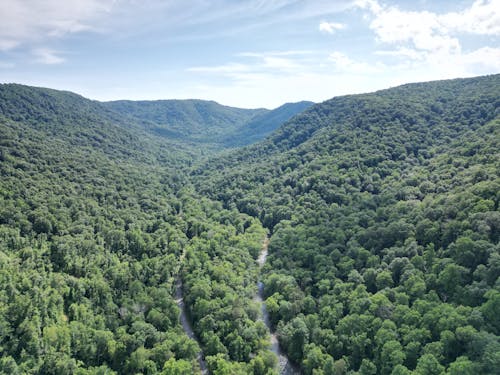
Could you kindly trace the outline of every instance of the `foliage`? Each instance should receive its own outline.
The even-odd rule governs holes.
[[[171,141],[153,138],[138,127],[103,108],[100,104],[88,101],[73,94],[15,85],[2,85],[0,89],[2,114],[0,122],[0,333],[1,371],[8,373],[78,374],[131,373],[194,373],[199,371],[197,357],[200,349],[197,342],[188,338],[179,323],[179,310],[174,299],[175,279],[182,277],[179,273],[184,252],[196,255],[206,246],[223,245],[231,261],[244,260],[244,268],[231,268],[231,273],[222,279],[199,264],[193,264],[189,255],[186,267],[226,293],[206,317],[216,316],[220,323],[237,324],[227,345],[213,348],[211,354],[224,353],[227,365],[252,369],[257,358],[267,358],[267,330],[258,324],[250,295],[256,289],[257,273],[254,259],[265,233],[258,221],[238,212],[224,210],[217,204],[196,195],[181,170],[189,164],[193,153],[169,150]],[[233,310],[231,302],[241,301],[239,312],[244,317],[240,322],[224,312]],[[240,334],[253,339],[249,350],[237,347],[243,340]],[[264,369],[275,362],[260,360]],[[246,280],[246,289],[238,287],[239,280]],[[213,232],[218,243],[209,243]],[[209,350],[209,342],[203,341],[204,350]],[[215,258],[213,268],[219,267]]]
[[[500,292],[499,133],[500,75],[408,85],[369,94],[339,97],[310,108],[290,120],[263,142],[204,160],[199,146],[205,139],[212,152],[241,118],[240,135],[247,134],[243,124],[277,114],[217,107],[213,102],[177,102],[172,113],[165,102],[125,103],[97,103],[66,92],[15,85],[0,85],[0,373],[101,374],[110,373],[183,374],[200,372],[198,358],[201,348],[211,374],[275,374],[276,359],[270,349],[269,334],[254,300],[259,272],[256,260],[266,233],[271,233],[268,261],[263,269],[267,311],[283,350],[309,374],[494,374],[500,366]],[[184,299],[198,341],[188,338],[179,322],[179,310],[174,295],[177,280],[181,280]],[[263,122],[251,126],[264,134],[270,123]],[[151,131],[164,125],[177,134]],[[212,129],[218,140],[205,138]]]
[[[216,150],[249,144],[260,140],[264,138],[296,114],[311,106],[311,102],[288,103],[274,110],[260,109],[243,109],[224,106],[212,101],[192,100],[126,101],[122,100],[102,103],[107,108],[127,116],[140,124],[151,133],[165,138],[179,140],[183,142],[204,147],[203,152]]]
[[[500,300],[498,272],[500,220],[499,205],[500,75],[477,78],[407,85],[370,94],[339,97],[313,107],[286,124],[265,141],[237,152],[201,163],[192,173],[198,189],[210,197],[259,219],[272,233],[264,283],[270,317],[278,331],[280,342],[290,357],[301,364],[305,373],[315,373],[335,372],[335,361],[344,361],[345,370],[354,373],[438,373],[474,369],[480,373],[493,373],[499,344],[498,304]]]

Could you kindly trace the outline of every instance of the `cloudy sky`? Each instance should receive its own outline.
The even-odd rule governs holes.
[[[242,107],[275,107],[286,102],[303,100],[322,101],[338,95],[371,91],[403,83],[500,73],[500,0],[170,0],[0,0],[0,82],[14,82],[73,91],[97,100],[191,98],[212,99],[224,104]]]

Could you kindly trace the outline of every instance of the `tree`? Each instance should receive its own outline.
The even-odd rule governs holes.
[[[313,344],[307,344],[305,348],[305,354],[303,362],[303,367],[305,374],[312,375],[315,369],[322,369],[326,363],[328,359],[328,355],[322,352],[321,348]]]
[[[495,290],[489,290],[484,296],[488,299],[481,307],[481,311],[487,320],[488,325],[495,334],[500,334],[500,314],[497,312],[500,311],[500,293]]]
[[[190,375],[194,373],[194,369],[189,361],[182,359],[177,360],[171,357],[165,364],[163,368],[162,375]]]
[[[417,361],[417,366],[415,372],[421,375],[439,375],[444,372],[444,368],[432,354],[425,354]]]
[[[395,340],[390,340],[384,344],[380,353],[380,357],[379,366],[381,374],[391,374],[392,370],[398,365],[403,364],[405,359],[405,355],[399,342]]]
[[[477,373],[477,368],[472,361],[470,361],[467,357],[463,356],[462,357],[458,357],[453,363],[451,363],[447,372],[448,374],[453,375],[473,375]]]
[[[302,317],[296,317],[290,322],[281,329],[278,329],[278,332],[280,341],[286,349],[287,352],[292,360],[296,362],[300,362],[303,358],[305,346],[309,341],[309,331],[305,322]]]
[[[392,278],[391,272],[390,272],[386,270],[378,273],[376,277],[376,285],[378,289],[379,290],[383,290],[383,289],[392,287],[394,284],[394,282]]]
[[[359,370],[360,375],[375,375],[377,372],[377,367],[369,360],[365,358],[365,359],[362,360]]]

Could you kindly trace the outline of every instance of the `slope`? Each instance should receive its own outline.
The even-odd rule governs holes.
[[[117,112],[129,115],[144,122],[146,128],[157,134],[173,138],[204,143],[214,142],[221,136],[242,125],[258,114],[268,112],[264,109],[243,109],[224,106],[212,101],[194,100],[159,100],[157,101],[115,101],[102,103],[107,107]]]
[[[274,366],[274,357],[267,349],[267,332],[257,320],[256,309],[252,300],[257,281],[257,256],[265,231],[258,221],[235,211],[224,210],[219,203],[196,196],[182,171],[191,160],[189,154],[175,149],[165,138],[155,138],[142,130],[140,125],[98,104],[71,93],[16,85],[1,85],[0,90],[0,274],[0,373],[13,374],[40,373],[46,374],[199,373],[198,361],[199,345],[203,347],[210,372],[222,368],[234,368],[231,373],[247,374],[257,368],[266,371]],[[185,296],[190,312],[203,317],[196,327],[199,342],[189,339],[179,323],[179,311],[175,299],[175,279],[183,278]],[[221,325],[207,325],[215,320]]]
[[[370,94],[339,97],[314,106],[283,126],[265,141],[221,158],[215,158],[192,172],[199,191],[260,219],[273,232],[269,248],[269,264],[264,282],[269,314],[277,329],[280,342],[290,357],[301,365],[305,373],[344,373],[349,370],[375,374],[421,374],[462,371],[494,373],[500,364],[500,322],[495,310],[500,302],[499,278],[500,274],[499,151],[500,75],[406,85]]]
[[[135,158],[150,163],[181,161],[185,163],[192,159],[193,150],[183,145],[168,139],[161,139],[153,137],[143,130],[142,125],[130,118],[126,118],[115,112],[108,109],[98,102],[89,100],[79,95],[70,92],[13,84],[1,84],[0,89],[0,116],[41,132],[51,139],[60,138],[78,147],[87,147],[117,158]]]
[[[233,131],[232,134],[227,135],[223,141],[223,143],[229,147],[242,146],[251,144],[263,139],[297,114],[302,112],[313,105],[314,102],[302,101],[295,103],[287,103],[277,108],[267,112],[257,114],[244,124]]]
[[[157,101],[115,101],[103,103],[105,107],[124,115],[128,116],[135,121],[141,123],[144,128],[153,134],[177,140],[209,150],[217,150],[249,144],[262,139],[296,114],[313,104],[309,102],[288,103],[273,110],[261,109],[244,109],[224,106],[212,101],[194,100],[159,100]]]

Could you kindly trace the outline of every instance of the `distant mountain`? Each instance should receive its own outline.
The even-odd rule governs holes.
[[[160,135],[185,140],[200,142],[212,142],[233,129],[243,125],[257,115],[268,111],[264,109],[247,109],[235,108],[221,105],[213,101],[195,100],[168,100],[146,101],[132,101],[122,100],[102,103],[103,105],[119,113],[127,115],[139,120],[151,131]]]
[[[246,109],[223,106],[213,101],[195,100],[160,100],[156,101],[114,101],[101,103],[107,108],[132,118],[143,125],[148,131],[161,136],[195,144],[202,144],[206,147],[216,149],[246,145],[262,139],[296,114],[310,106],[311,102],[288,103],[274,110],[260,109]]]
[[[307,101],[300,101],[302,102],[291,103],[287,103],[273,110],[258,114],[249,121],[243,125],[234,130],[232,134],[228,135],[224,140],[224,144],[230,147],[248,145],[263,139],[277,129],[286,122],[290,120],[294,116],[312,106],[315,103]]]
[[[143,125],[137,120],[122,115],[106,107],[100,102],[90,100],[71,92],[14,84],[0,84],[0,117],[13,121],[20,127],[29,128],[29,132],[39,132],[40,136],[58,139],[76,147],[87,147],[116,158],[135,158],[152,161],[161,159],[165,161],[171,158],[164,158],[168,153],[173,159],[177,159],[186,150],[185,157],[189,154],[184,146],[169,140],[156,137],[145,131]],[[174,158],[172,151],[174,143],[176,149]]]
[[[172,152],[173,146],[178,151],[182,151],[188,159],[195,154],[199,155],[227,148],[250,144],[262,139],[293,116],[311,104],[311,102],[289,103],[273,110],[235,108],[221,105],[213,101],[193,100],[125,101],[102,102],[90,100],[72,92],[14,84],[1,84],[0,89],[0,115],[44,131],[66,137],[72,137],[73,143],[98,145],[102,148],[120,149],[126,154],[134,150],[143,151],[143,156],[156,154],[155,158]],[[154,152],[161,144],[163,148],[162,152]],[[176,151],[175,159],[181,157],[180,153]]]

